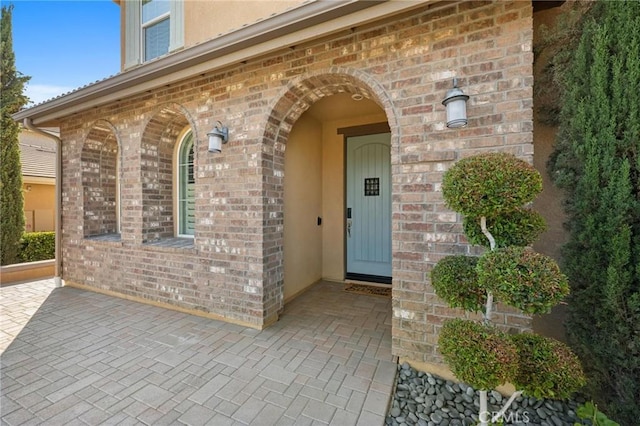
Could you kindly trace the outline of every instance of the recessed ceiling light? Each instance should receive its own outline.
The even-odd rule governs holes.
[[[363,95],[358,93],[355,93],[351,95],[351,96],[354,101],[360,101],[364,99],[364,97]]]

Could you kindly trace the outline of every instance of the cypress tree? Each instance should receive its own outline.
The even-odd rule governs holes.
[[[20,131],[19,125],[11,118],[11,114],[20,110],[28,101],[23,93],[24,87],[29,78],[16,71],[12,39],[12,12],[13,6],[3,6],[1,11],[0,26],[0,76],[1,84],[0,107],[1,116],[0,120],[0,166],[1,170],[0,191],[0,264],[4,265],[17,262],[17,256],[20,240],[24,231],[24,214],[23,209],[24,203],[22,189],[22,177],[18,136]]]
[[[564,272],[569,276],[571,287],[568,310],[567,333],[570,344],[582,359],[589,379],[592,396],[610,416],[625,426],[636,424],[640,414],[640,97],[640,2],[633,1],[600,1],[595,4],[584,23],[579,44],[573,55],[573,60],[562,76],[563,94],[557,143],[550,164],[550,170],[557,184],[567,190],[567,208],[570,237],[563,254]]]

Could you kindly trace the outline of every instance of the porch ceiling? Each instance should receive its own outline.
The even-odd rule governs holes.
[[[347,119],[360,116],[377,114],[381,112],[381,108],[373,101],[365,98],[359,101],[353,100],[350,94],[337,94],[321,99],[313,104],[306,113],[320,121],[331,121],[341,119]]]

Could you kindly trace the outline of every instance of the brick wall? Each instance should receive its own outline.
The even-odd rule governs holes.
[[[462,236],[460,218],[443,205],[440,188],[443,172],[458,158],[489,150],[505,150],[531,161],[532,152],[532,8],[529,2],[475,2],[432,5],[405,15],[376,22],[311,43],[209,73],[68,117],[61,124],[63,144],[63,248],[65,280],[209,313],[262,328],[276,319],[283,305],[283,204],[284,150],[290,129],[307,107],[320,98],[338,93],[359,93],[378,102],[387,115],[392,134],[393,223],[393,350],[396,355],[420,361],[440,361],[435,347],[442,319],[463,314],[446,307],[429,286],[429,271],[440,258],[453,253],[475,253]],[[93,209],[82,190],[83,169],[82,154],[96,139],[96,127],[112,129],[102,138],[106,145],[110,137],[117,140],[122,161],[120,169],[121,234],[109,240],[86,239],[89,211]],[[196,164],[196,234],[192,246],[177,248],[148,244],[173,235],[173,213],[170,164],[179,132],[188,124],[194,133]],[[455,75],[469,99],[469,127],[456,130],[446,129],[441,102]],[[206,134],[217,120],[222,120],[231,130],[231,139],[220,155],[208,154]],[[496,315],[506,327],[529,328],[531,319],[503,307]]]
[[[83,195],[84,229],[84,236],[91,236],[109,234],[117,232],[117,166],[118,148],[116,140],[111,128],[101,128],[99,124],[94,127],[84,142],[81,157]]]

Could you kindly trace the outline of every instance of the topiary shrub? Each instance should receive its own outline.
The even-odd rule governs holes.
[[[565,399],[571,396],[575,390],[584,386],[586,381],[579,359],[565,344],[553,339],[530,333],[511,335],[510,338],[517,350],[519,360],[517,374],[511,378],[514,385],[537,398],[546,398]]]
[[[453,319],[445,322],[440,333],[440,350],[456,377],[468,384],[479,389],[492,389],[507,381],[516,374],[518,362],[517,349],[506,334],[496,329],[471,320]]]
[[[443,195],[447,205],[465,215],[464,231],[472,243],[488,246],[490,250],[477,261],[475,271],[470,270],[473,260],[464,261],[458,256],[446,257],[433,268],[431,279],[437,294],[453,306],[483,312],[483,323],[464,320],[446,321],[440,334],[439,345],[441,353],[459,379],[479,388],[480,422],[482,426],[499,421],[515,398],[524,391],[538,395],[565,396],[577,390],[584,382],[584,376],[575,357],[563,346],[559,346],[543,338],[516,337],[513,341],[496,329],[491,323],[494,298],[528,313],[545,313],[569,293],[567,280],[553,260],[522,246],[530,244],[544,228],[544,222],[539,215],[523,208],[524,204],[529,203],[542,189],[542,178],[531,165],[507,153],[493,153],[462,159],[443,175]],[[509,380],[523,389],[513,394],[498,413],[489,415],[487,391]],[[516,348],[515,341],[522,347]],[[485,306],[477,306],[483,301]]]
[[[431,283],[437,295],[444,300],[452,307],[458,307],[470,311],[478,312],[482,311],[486,302],[486,291],[478,286],[478,275],[476,269],[478,258],[460,255],[454,256],[448,256],[439,261],[437,265],[431,270]]]
[[[567,279],[553,259],[525,247],[506,247],[485,253],[480,259],[477,266],[478,278],[480,286],[493,292],[496,297],[509,305],[531,314],[548,313],[551,308],[567,296],[569,292],[569,287]]]
[[[55,232],[32,232],[30,233],[24,233],[20,242],[21,244],[19,255],[20,262],[30,262],[54,259],[55,257]]]
[[[540,175],[530,164],[507,153],[487,153],[463,159],[459,161],[444,174],[442,188],[444,199],[449,207],[467,216],[482,217],[494,217],[500,214],[515,210],[532,201],[542,191],[542,179]]]
[[[520,208],[513,211],[493,217],[487,218],[487,228],[491,233],[495,239],[496,248],[512,246],[528,246],[534,242],[546,228],[545,221],[539,213],[529,209]],[[486,237],[482,232],[480,224],[480,218],[473,216],[465,216],[463,224],[464,228],[464,232],[470,242],[475,245],[480,245],[489,248],[490,244]]]

